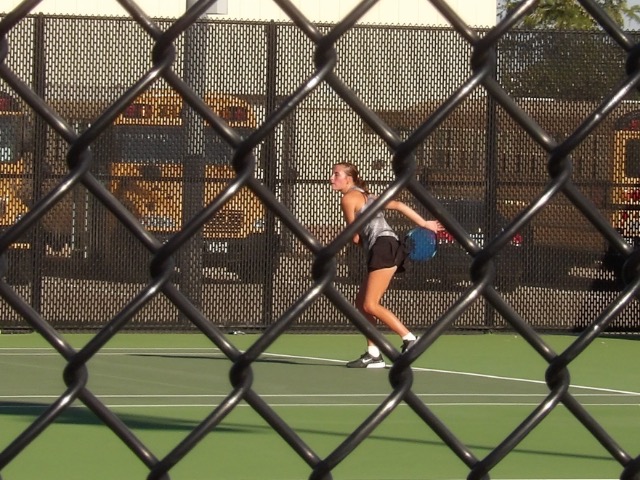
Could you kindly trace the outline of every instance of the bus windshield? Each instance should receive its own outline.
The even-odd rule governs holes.
[[[164,163],[179,162],[183,151],[182,144],[183,135],[179,129],[168,127],[164,128],[158,127],[153,128],[136,126],[127,126],[125,127],[119,127],[116,133],[116,143],[119,149],[119,156],[123,162],[134,163]]]
[[[625,176],[631,178],[636,178],[640,177],[640,139],[631,139],[626,142],[625,163]]]
[[[125,126],[118,126],[116,133],[116,140],[119,150],[119,158],[128,163],[181,163],[187,152],[187,143],[186,132],[185,128],[173,127]],[[226,143],[210,128],[206,128],[204,132],[204,155],[206,164],[221,165],[230,165],[232,160],[233,152],[232,148]]]

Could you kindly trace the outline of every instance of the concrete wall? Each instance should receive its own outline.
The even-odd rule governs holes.
[[[445,26],[449,23],[425,0],[381,0],[367,13],[363,23],[441,26]],[[89,1],[83,0],[43,0],[33,11],[33,13],[76,15],[126,15],[125,11],[116,0]],[[223,19],[288,21],[289,17],[272,0],[226,0],[227,15],[214,15]],[[293,2],[311,21],[332,23],[342,18],[357,5],[358,0],[294,0]],[[449,4],[468,24],[478,27],[486,27],[494,25],[496,21],[497,7],[495,0],[449,0]],[[186,0],[138,0],[137,4],[151,16],[173,18],[182,14],[186,7]],[[21,0],[3,0],[0,10],[6,12],[16,7]],[[220,9],[225,10],[223,1]]]

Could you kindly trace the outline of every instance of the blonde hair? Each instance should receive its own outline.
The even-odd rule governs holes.
[[[346,174],[352,178],[355,186],[361,189],[368,195],[371,194],[366,183],[363,179],[360,178],[358,170],[356,166],[348,162],[341,162],[334,165],[334,167],[338,166],[343,168]]]

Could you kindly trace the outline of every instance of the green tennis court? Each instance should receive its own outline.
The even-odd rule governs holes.
[[[193,430],[231,390],[229,371],[232,365],[204,336],[190,334],[133,334],[120,334],[90,362],[88,388],[118,416],[158,458],[163,458]],[[520,338],[510,335],[475,335],[442,336],[415,364],[413,390],[479,459],[484,458],[539,404],[549,390],[544,383],[545,362]],[[319,456],[326,457],[391,393],[387,370],[346,369],[343,364],[359,355],[365,346],[361,335],[284,335],[253,365],[254,389]],[[150,471],[128,448],[83,405],[72,406],[0,472],[4,480],[144,479]],[[242,403],[171,470],[171,479],[303,479],[309,477],[311,469],[291,448],[249,405]],[[402,404],[350,455],[332,472],[335,479],[457,479],[466,477],[470,470],[408,406]],[[637,341],[618,338],[599,339],[571,364],[572,393],[597,421],[629,454],[638,455],[640,418],[640,379],[635,368],[640,362],[640,351]],[[491,479],[619,479],[622,467],[563,406],[558,407],[491,472]],[[37,335],[0,335],[0,451],[4,450],[49,405],[66,390],[62,377],[65,361]],[[547,336],[544,340],[559,353],[576,338],[569,336]],[[229,336],[237,347],[244,350],[257,339],[256,335]],[[67,340],[79,349],[91,335],[67,335]]]

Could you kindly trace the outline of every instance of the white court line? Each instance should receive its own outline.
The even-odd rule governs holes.
[[[137,348],[109,347],[100,351],[99,355],[103,356],[108,355],[127,355],[138,352],[156,351],[169,352],[167,355],[171,355],[171,352],[182,352],[187,351],[191,352],[207,352],[213,355],[219,354],[219,350],[214,347],[210,348],[204,347],[189,348],[187,347],[153,347]],[[435,369],[419,367],[412,367],[413,371],[418,372],[428,372],[467,376],[516,382],[546,385],[545,381],[520,378],[468,372],[463,372],[451,370]],[[328,358],[274,353],[264,352],[263,356],[324,362],[345,364],[346,360],[341,360]],[[571,384],[571,388],[611,393],[617,395],[640,396],[640,392],[606,388]],[[33,355],[22,351],[26,348],[15,347],[17,348],[6,347],[0,349],[0,355],[16,355],[11,353],[3,353],[7,350],[18,350],[18,355]],[[25,350],[36,351],[44,350],[49,352],[41,355],[59,356],[60,354],[46,347],[39,347],[34,349],[28,348]],[[198,353],[194,353],[193,356],[202,355]]]
[[[470,376],[475,377],[493,379],[517,382],[539,384],[546,386],[546,382],[538,380],[534,380],[514,377],[510,377],[459,371],[436,369],[417,367],[412,367],[413,371],[442,373],[446,374]],[[640,396],[640,392],[637,392],[621,390],[579,385],[571,384],[571,388],[592,390],[634,396]],[[281,357],[286,358],[293,358],[309,360],[333,362],[346,363],[346,361],[316,357],[296,356],[292,355],[264,353],[264,355]]]

